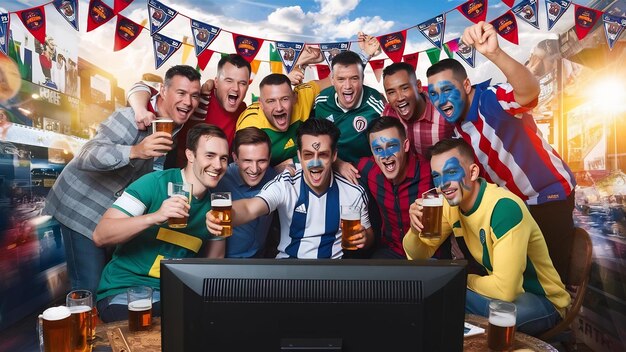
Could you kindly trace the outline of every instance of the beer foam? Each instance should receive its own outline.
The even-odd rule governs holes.
[[[499,313],[491,313],[489,317],[489,323],[500,327],[508,327],[515,326],[516,322],[516,319],[514,315],[503,313],[505,314]]]
[[[90,311],[93,309],[90,307],[85,305],[81,305],[79,306],[73,306],[69,307],[69,309],[72,314],[77,313],[81,313]]]
[[[360,214],[357,212],[346,212],[341,214],[341,219],[344,220],[360,220]]]
[[[156,119],[158,120],[154,120],[153,123],[159,123],[161,122],[172,123],[174,122],[173,119]]]
[[[211,202],[211,206],[214,207],[225,207],[232,206],[232,201],[229,199],[213,199]]]
[[[143,311],[148,309],[151,308],[152,304],[151,299],[140,299],[142,300],[137,300],[129,303],[128,305],[128,309],[132,311]]]
[[[43,313],[43,319],[50,321],[59,320],[65,319],[71,315],[71,312],[69,308],[65,306],[56,306],[58,307],[53,307],[46,309]]]
[[[436,198],[429,198],[423,199],[423,206],[428,207],[443,206],[443,197],[440,196]]]

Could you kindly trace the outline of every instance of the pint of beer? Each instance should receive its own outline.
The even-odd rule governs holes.
[[[159,119],[152,121],[153,131],[153,133],[158,132],[165,132],[170,134],[170,136],[173,132],[174,128],[174,121],[171,119]]]
[[[360,221],[361,219],[361,208],[357,206],[346,206],[342,205],[340,208],[341,223],[342,237],[342,249],[347,250],[357,250],[358,248],[354,245],[350,244],[350,237],[351,237],[359,232],[361,225]]]
[[[423,208],[422,223],[424,226],[420,236],[426,238],[437,238],[441,237],[441,227],[443,208],[443,196],[437,192],[436,188],[435,188],[423,193]]]
[[[494,300],[490,302],[489,307],[488,343],[488,348],[493,351],[508,351],[512,349],[514,340],[516,320],[516,308],[515,304],[508,302]]]
[[[148,330],[151,328],[152,314],[152,291],[151,287],[139,286],[137,287],[132,287],[127,289],[128,303],[129,329],[131,332]]]
[[[173,183],[169,182],[168,185],[168,195],[171,197],[175,196],[183,198],[189,205],[191,203],[192,189],[192,184],[186,183]],[[174,218],[168,218],[168,226],[171,228],[186,228],[187,224],[188,217],[178,217]]]
[[[90,351],[90,341],[95,338],[95,327],[93,313],[93,300],[91,292],[87,290],[76,290],[69,292],[66,298],[66,306],[70,309],[72,329],[74,336],[74,340],[73,351],[78,352],[86,352]]]
[[[73,345],[73,340],[71,314],[70,309],[64,306],[47,308],[42,315],[43,343],[45,352],[66,351],[72,351]]]
[[[232,206],[231,192],[212,192],[211,195],[211,206],[213,215],[221,221],[221,225],[223,226],[221,234],[219,237],[224,238],[230,237],[232,234],[232,222],[231,218]]]

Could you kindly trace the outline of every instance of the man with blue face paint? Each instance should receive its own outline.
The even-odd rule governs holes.
[[[567,164],[542,136],[530,112],[537,104],[540,88],[535,76],[523,65],[504,52],[499,46],[495,29],[490,23],[481,22],[466,29],[461,39],[465,44],[473,46],[501,70],[509,82],[490,86],[488,82],[472,85],[463,66],[457,60],[445,59],[427,69],[429,98],[447,121],[454,125],[456,135],[471,144],[476,158],[487,180],[507,189],[522,199],[545,236],[551,258],[557,270],[564,280],[567,275],[574,231],[573,216],[575,179]]]
[[[535,336],[552,327],[561,319],[571,299],[551,261],[545,240],[540,229],[521,199],[509,191],[479,177],[479,166],[475,163],[472,148],[462,139],[448,139],[438,142],[431,150],[432,157],[430,163],[434,183],[447,200],[443,207],[442,224],[442,236],[438,238],[421,238],[423,207],[420,198],[410,208],[411,228],[404,237],[403,245],[409,259],[428,259],[448,237],[455,237],[468,259],[480,269],[480,274],[469,273],[467,280],[466,312],[488,317],[490,300],[497,299],[515,303],[517,308],[516,326],[518,330]]]
[[[370,218],[375,228],[381,229],[372,257],[376,258],[403,259],[407,258],[401,243],[404,235],[410,228],[409,211],[410,205],[432,186],[429,163],[424,157],[411,151],[404,127],[399,119],[388,116],[384,116],[372,122],[367,132],[368,138],[373,156],[361,158],[357,166],[362,176],[359,180],[370,196]]]
[[[297,154],[302,166],[293,176],[288,169],[265,185],[255,197],[234,201],[232,207],[232,223],[235,227],[277,210],[280,219],[281,233],[277,258],[341,258],[344,254],[341,245],[340,206],[356,206],[362,209],[360,218],[361,226],[360,232],[351,237],[350,246],[355,246],[360,249],[369,247],[374,240],[368,214],[368,198],[363,188],[350,182],[332,170],[332,163],[337,159],[337,147],[340,131],[332,122],[322,119],[308,119],[300,125],[296,134]],[[210,232],[217,235],[221,232],[222,227],[218,219],[208,213],[207,218],[207,226]]]

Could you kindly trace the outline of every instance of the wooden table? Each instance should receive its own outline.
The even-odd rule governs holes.
[[[96,330],[96,338],[92,352],[103,352],[107,351],[120,352],[137,352],[146,351],[153,352],[161,350],[161,331],[160,318],[153,318],[152,330],[144,332],[137,332],[131,333],[128,329],[128,321],[123,321],[99,325]],[[520,332],[516,332],[515,336],[514,351],[541,351],[558,352],[558,350],[546,342]],[[468,337],[464,339],[464,346],[463,350],[467,352],[480,352],[487,351],[487,339],[485,333]],[[473,315],[466,315],[466,321],[474,325],[479,326],[487,330],[488,321],[485,317]]]

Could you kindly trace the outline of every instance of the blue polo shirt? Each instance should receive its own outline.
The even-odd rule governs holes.
[[[267,215],[258,218],[246,224],[238,226],[233,228],[233,235],[226,240],[226,258],[248,258],[262,255],[267,235],[272,219],[272,215]],[[226,191],[231,192],[233,201],[256,196],[266,183],[274,178],[277,174],[273,168],[268,168],[263,178],[257,186],[251,187],[246,184],[240,176],[237,164],[233,162],[228,167],[227,171],[214,190],[215,192]]]

